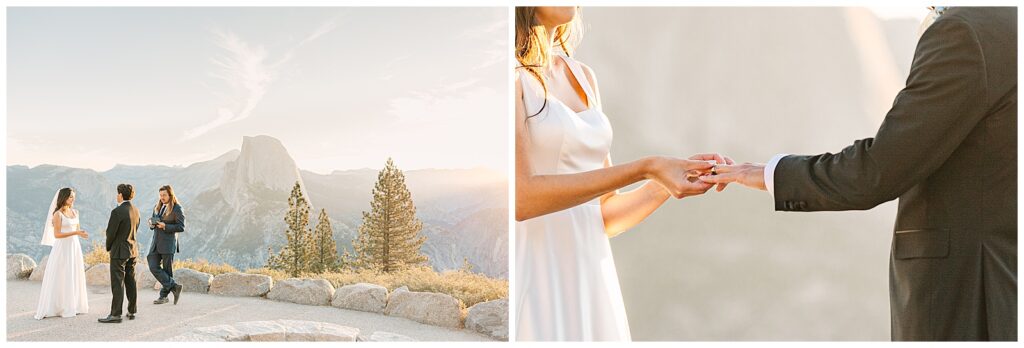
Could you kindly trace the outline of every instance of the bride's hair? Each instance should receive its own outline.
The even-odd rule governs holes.
[[[170,185],[165,185],[160,187],[158,191],[166,191],[169,197],[168,204],[167,202],[168,209],[165,210],[163,217],[170,217],[173,213],[173,207],[178,204],[176,197],[172,188]],[[158,213],[163,204],[163,203],[159,198],[154,208],[154,213]]]
[[[515,7],[515,55],[520,66],[516,68],[524,69],[540,81],[546,97],[547,93],[547,86],[542,71],[549,66],[551,57],[552,42],[569,56],[578,44],[582,36],[582,26],[578,9],[576,15],[571,21],[555,28],[553,40],[549,38],[545,29],[536,16],[537,7]],[[544,103],[538,111],[527,117],[532,117],[541,113],[547,105],[547,98],[545,98]]]
[[[65,188],[61,188],[58,192],[57,202],[55,206],[55,210],[51,214],[61,210],[65,206],[68,204],[67,202],[71,195],[74,191],[70,188],[66,187]]]

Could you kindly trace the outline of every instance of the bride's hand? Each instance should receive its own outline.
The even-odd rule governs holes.
[[[82,230],[78,233],[81,238],[88,239],[89,237],[88,231]]]
[[[724,156],[717,153],[708,153],[704,154],[699,154],[693,155],[688,159],[693,160],[714,161],[718,165],[733,165],[734,161],[730,158],[728,156]],[[719,183],[716,191],[720,192],[724,190],[729,183],[725,182],[723,183]],[[702,173],[703,174],[711,174],[707,172]]]
[[[707,161],[701,160],[690,160],[659,156],[647,158],[646,172],[645,177],[650,180],[654,180],[664,187],[672,196],[679,199],[690,196],[702,194],[715,185],[694,179],[698,176],[710,170],[715,165]],[[694,178],[691,182],[690,178]]]

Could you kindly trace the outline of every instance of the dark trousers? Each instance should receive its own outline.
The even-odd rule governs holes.
[[[127,296],[128,302],[128,313],[135,313],[137,312],[136,302],[137,294],[135,272],[136,257],[125,259],[110,259],[110,270],[111,288],[113,297],[111,305],[110,315],[115,316],[120,316],[122,312],[124,298]]]
[[[174,254],[159,254],[155,252],[150,252],[147,258],[150,271],[162,286],[160,293],[160,298],[167,297],[176,284],[176,283],[173,277],[173,269],[172,269]]]

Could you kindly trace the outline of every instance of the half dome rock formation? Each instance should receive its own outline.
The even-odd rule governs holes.
[[[274,191],[289,192],[295,183],[301,180],[298,169],[293,159],[280,141],[270,136],[243,136],[242,148],[234,162],[227,163],[220,185],[223,197],[229,203],[235,206],[242,206],[258,197],[253,196],[253,189],[263,189]]]

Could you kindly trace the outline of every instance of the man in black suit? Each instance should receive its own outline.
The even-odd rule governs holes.
[[[934,22],[923,33],[918,43],[906,87],[900,92],[875,137],[856,141],[838,154],[827,153],[810,156],[777,155],[767,165],[749,164],[716,167],[704,181],[712,183],[738,182],[746,186],[769,191],[774,197],[776,211],[805,211],[865,210],[899,197],[898,213],[890,256],[890,299],[892,340],[1017,340],[1017,331],[1017,31],[1017,8],[954,7],[933,9]]]
[[[128,320],[134,320],[137,311],[136,302],[137,294],[135,276],[135,267],[139,254],[136,242],[136,233],[139,225],[140,217],[138,209],[133,206],[130,200],[134,197],[134,190],[131,184],[118,184],[117,189],[117,196],[118,206],[112,210],[106,231],[106,249],[110,255],[110,265],[111,287],[113,295],[110,314],[105,318],[98,319],[102,323],[120,323],[124,299],[127,294],[128,301]]]

